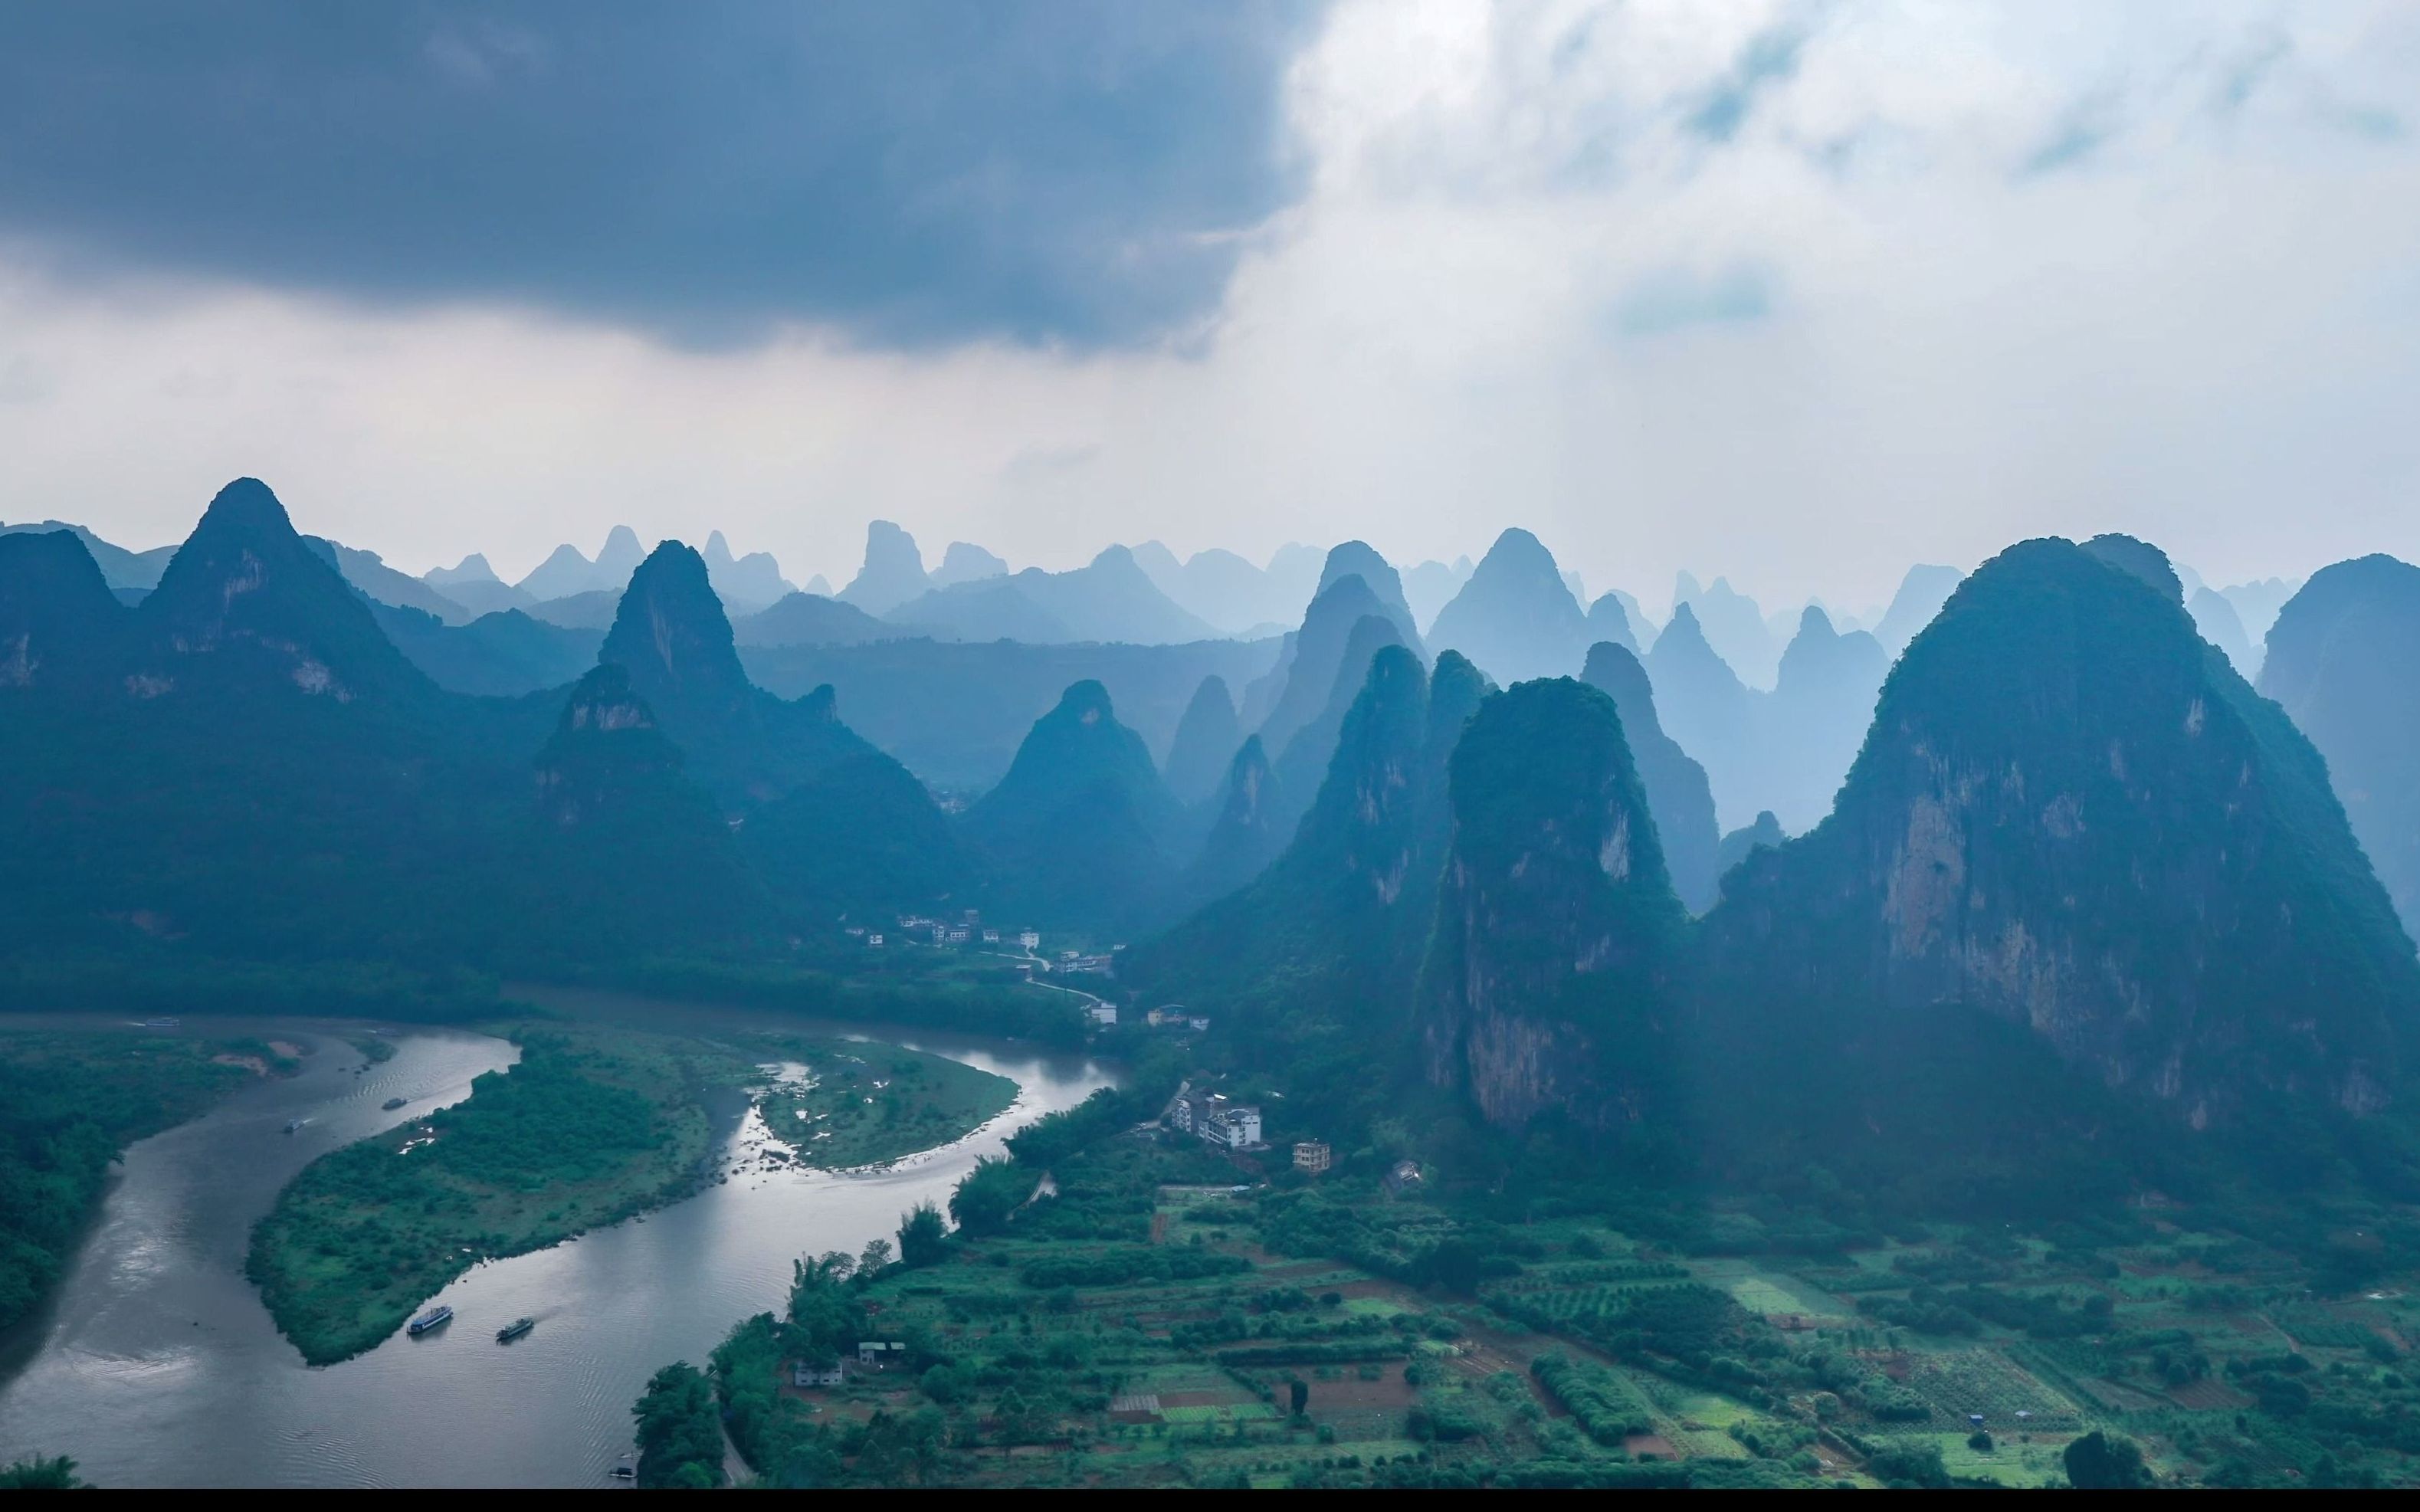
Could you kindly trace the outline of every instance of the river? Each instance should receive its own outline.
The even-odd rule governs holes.
[[[783,1305],[793,1258],[891,1236],[903,1210],[928,1197],[940,1203],[979,1155],[999,1152],[1008,1133],[1112,1082],[1109,1069],[1080,1056],[874,1024],[821,1024],[787,1015],[557,993],[553,1005],[656,1029],[846,1032],[941,1053],[1015,1080],[1022,1090],[1013,1109],[966,1139],[877,1171],[849,1174],[754,1169],[669,1208],[548,1250],[478,1266],[434,1298],[456,1308],[453,1324],[415,1340],[399,1333],[365,1356],[313,1369],[277,1332],[241,1270],[250,1228],[292,1177],[316,1157],[465,1097],[473,1077],[517,1058],[509,1042],[471,1032],[394,1025],[392,1060],[368,1066],[347,1040],[360,1026],[194,1020],[184,1033],[280,1037],[308,1049],[300,1076],[252,1083],[207,1115],[130,1146],[90,1232],[49,1302],[0,1344],[0,1462],[34,1454],[72,1456],[85,1479],[102,1486],[615,1486],[605,1473],[631,1446],[630,1405],[654,1369],[680,1358],[699,1364],[737,1318]],[[725,1168],[743,1159],[755,1116],[732,1110],[718,1131]],[[523,1314],[538,1319],[535,1332],[507,1347],[493,1333]]]

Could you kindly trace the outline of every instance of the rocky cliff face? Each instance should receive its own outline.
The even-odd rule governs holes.
[[[2333,565],[2318,573],[2284,606],[2267,635],[2260,690],[2277,701],[2323,755],[2357,837],[2389,891],[2407,930],[2420,934],[2420,569],[2390,557],[2376,555]]]
[[[1459,654],[1445,652],[1428,676],[1410,648],[1389,643],[1377,650],[1342,724],[1333,756],[1304,816],[1266,868],[1137,952],[1129,974],[1138,984],[1242,1018],[1253,1033],[1306,1044],[1342,1031],[1355,1035],[1371,1060],[1390,1059],[1411,1032],[1404,1004],[1412,990],[1432,918],[1448,826],[1445,773],[1448,758],[1485,690],[1484,678]],[[1247,834],[1244,812],[1268,777],[1255,740],[1239,755],[1227,814],[1203,858],[1205,868],[1225,836]]]
[[[1644,1118],[1655,1100],[1673,969],[1685,923],[1612,699],[1598,690],[1566,678],[1521,684],[1483,704],[1466,727],[1451,761],[1452,834],[1420,997],[1420,1037],[1426,1070],[1434,1084],[1463,1087],[1490,1124],[1515,1130],[1550,1114],[1601,1133]]]
[[[1187,901],[1197,906],[1220,898],[1253,881],[1284,848],[1290,833],[1278,829],[1276,780],[1259,736],[1247,737],[1231,760],[1218,813],[1198,855],[1188,867],[1182,888]]]
[[[2309,1096],[2359,1115],[2383,1104],[2420,1006],[2420,968],[2345,822],[2316,751],[2206,644],[2142,552],[2090,552],[2055,538],[2017,545],[1969,577],[1899,662],[1832,818],[1806,838],[1749,856],[1709,921],[1709,951],[1725,981],[1721,1009],[1745,1034],[1761,1013],[1821,1054],[1893,1035],[1913,1019],[1960,1008],[2022,1026],[2077,1072],[2205,1127],[2260,1092]]]
[[[163,573],[158,587],[135,611],[132,656],[123,679],[126,692],[145,700],[176,692],[282,691],[348,704],[359,698],[383,704],[423,700],[434,694],[433,685],[384,637],[363,598],[295,531],[283,507],[265,484],[246,477],[223,488]]]
[[[1590,647],[1581,679],[1612,696],[1621,720],[1678,895],[1692,912],[1701,912],[1714,903],[1719,872],[1717,855],[1720,841],[1714,798],[1705,769],[1662,729],[1648,675],[1633,652],[1613,642],[1600,642]]]
[[[1365,616],[1353,626],[1338,662],[1327,701],[1315,716],[1296,731],[1272,764],[1278,780],[1277,827],[1289,835],[1311,804],[1332,765],[1350,711],[1368,684],[1374,660],[1388,647],[1404,647],[1398,628],[1385,616]],[[1419,677],[1416,649],[1412,654],[1413,676]]]
[[[129,616],[111,592],[97,564],[76,535],[64,531],[0,535],[0,689],[76,689],[87,687],[103,667]]]
[[[666,736],[622,664],[607,662],[591,670],[570,692],[552,735],[534,765],[537,824],[510,877],[526,894],[520,906],[547,913],[562,937],[572,942],[610,942],[610,948],[762,943],[773,927],[766,889],[741,860],[730,828],[708,796],[684,776],[682,754]]]
[[[678,541],[665,541],[633,573],[598,655],[599,662],[626,668],[630,689],[650,707],[671,739],[689,755],[690,773],[730,811],[771,801],[840,762],[877,754],[840,720],[829,684],[797,700],[783,700],[751,683],[737,657],[731,622],[700,554]]]
[[[1166,849],[1182,817],[1139,735],[1117,721],[1108,691],[1097,681],[1086,678],[1066,688],[1059,704],[1033,725],[1001,781],[966,814],[966,829],[992,860],[1004,903],[1036,918],[1078,921],[1103,927],[1128,928],[1162,913],[1177,874]]]
[[[633,690],[625,667],[606,662],[591,670],[574,686],[552,735],[535,764],[538,805],[550,823],[572,829],[626,804],[639,794],[660,790],[679,781],[682,755],[661,732],[651,710]]]
[[[628,668],[632,687],[650,701],[683,704],[700,711],[737,709],[752,691],[739,662],[727,613],[712,586],[707,565],[698,553],[681,543],[668,540],[648,555],[632,575],[599,655],[600,661]]]

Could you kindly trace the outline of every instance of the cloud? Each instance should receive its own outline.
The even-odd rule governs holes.
[[[1789,79],[1797,68],[1804,37],[1795,23],[1761,31],[1741,49],[1734,66],[1687,116],[1683,124],[1694,133],[1714,143],[1729,142],[1735,137],[1761,92]]]
[[[0,231],[52,243],[61,268],[187,272],[381,302],[479,301],[516,304],[628,324],[688,343],[749,342],[784,324],[824,324],[869,343],[920,346],[985,337],[1087,346],[1148,341],[1214,310],[1242,245],[1233,233],[1260,225],[1299,190],[1279,114],[1285,63],[1317,22],[1316,0],[909,0],[799,5],[781,0],[725,0],[711,7],[427,0],[409,6],[326,6],[315,0],[93,0],[0,10]]]
[[[49,367],[23,355],[0,360],[0,404],[35,404],[52,398],[59,390],[58,376]]]
[[[625,520],[649,539],[721,528],[738,550],[771,549],[793,578],[853,571],[869,516],[1049,567],[1080,565],[1110,540],[1266,553],[1282,541],[1364,538],[1402,562],[1481,553],[1506,523],[1527,525],[1591,584],[1633,588],[1720,572],[1767,603],[1881,601],[1911,560],[1973,562],[2024,536],[2122,529],[2159,541],[2214,582],[2300,571],[2364,551],[2419,556],[2420,143],[2350,130],[2347,110],[2420,97],[2420,13],[2397,0],[2033,0],[2010,6],[1572,0],[1343,0],[1278,71],[1265,145],[1301,168],[1268,210],[1219,219],[1220,271],[1170,318],[1187,338],[1016,341],[965,317],[896,347],[871,341],[920,305],[913,278],[737,347],[669,346],[621,317],[576,246],[522,270],[543,287],[525,303],[363,299],[353,284],[97,281],[0,239],[0,323],[8,352],[64,377],[47,402],[0,407],[0,516],[80,518],[132,546],[172,540],[228,476],[267,476],[310,526],[416,569],[484,549],[507,574]],[[411,72],[474,114],[582,70],[580,36],[545,30],[535,55],[493,55],[481,79],[443,77],[414,32]],[[1798,50],[1719,142],[1689,124],[1762,37],[1795,25]],[[974,272],[945,310],[993,310],[971,292],[1011,286],[1035,233],[953,254]],[[973,191],[931,150],[883,171],[945,209]],[[2059,172],[2024,172],[2079,117],[2106,139]],[[1071,278],[1121,257],[1114,236],[1053,265]],[[2228,81],[2280,38],[2288,44],[2229,110]],[[455,237],[489,235],[475,205],[446,221]],[[582,193],[628,190],[620,169]]]
[[[1635,283],[1617,303],[1611,317],[1614,330],[1626,336],[1653,336],[1691,326],[1730,324],[1761,320],[1773,314],[1774,297],[1768,273],[1751,266],[1734,266],[1711,274],[1678,269],[1653,272]]]
[[[2120,132],[2121,125],[2116,116],[2114,101],[2104,95],[2096,95],[2077,102],[2061,116],[2047,138],[2026,156],[2021,170],[2024,176],[2036,176],[2084,165],[2095,158]]]
[[[1001,466],[999,475],[1003,483],[1018,487],[1053,484],[1082,469],[1093,465],[1100,457],[1100,447],[1091,443],[1053,446],[1032,446],[1022,449]]]

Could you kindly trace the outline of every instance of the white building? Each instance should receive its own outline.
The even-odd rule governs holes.
[[[1094,1005],[1088,1010],[1089,1017],[1094,1024],[1102,1026],[1114,1026],[1117,1021],[1117,1010],[1114,1005]]]
[[[844,1382],[844,1366],[838,1359],[821,1362],[797,1361],[794,1365],[794,1385],[800,1388],[838,1386]]]
[[[1213,1120],[1213,1129],[1218,1131],[1213,1142],[1223,1142],[1229,1148],[1241,1149],[1262,1145],[1261,1112],[1257,1107],[1233,1106]]]
[[[1037,949],[1041,939],[1038,931],[1027,929],[1020,932],[1017,938],[1017,943],[1022,949],[1030,952]]]
[[[1193,1133],[1203,1141],[1224,1148],[1240,1150],[1262,1146],[1262,1115],[1259,1107],[1233,1104],[1225,1096],[1187,1091],[1173,1100],[1166,1115],[1170,1126],[1179,1131]]]

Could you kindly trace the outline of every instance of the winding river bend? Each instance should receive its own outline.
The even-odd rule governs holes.
[[[629,1406],[653,1370],[678,1358],[698,1364],[737,1317],[783,1304],[794,1256],[833,1249],[855,1253],[923,1198],[941,1201],[980,1154],[998,1153],[1008,1133],[1112,1082],[1106,1067],[1026,1047],[870,1024],[820,1024],[788,1016],[620,998],[561,998],[585,1016],[627,1018],[635,1028],[846,1032],[945,1054],[1017,1082],[1014,1107],[970,1137],[875,1172],[754,1171],[669,1208],[549,1250],[480,1266],[440,1293],[458,1319],[422,1339],[396,1335],[367,1355],[313,1370],[278,1333],[241,1270],[249,1231],[286,1182],[317,1156],[465,1097],[473,1077],[517,1058],[509,1042],[464,1031],[396,1027],[394,1058],[366,1068],[339,1026],[196,1021],[189,1033],[271,1035],[309,1048],[301,1076],[251,1085],[208,1115],[131,1146],[92,1229],[49,1304],[0,1344],[0,1461],[36,1453],[71,1455],[87,1479],[103,1486],[614,1486],[605,1473],[630,1445]],[[725,1167],[739,1159],[753,1117],[734,1107],[718,1131]],[[508,1348],[494,1344],[494,1330],[526,1314],[537,1328]]]

